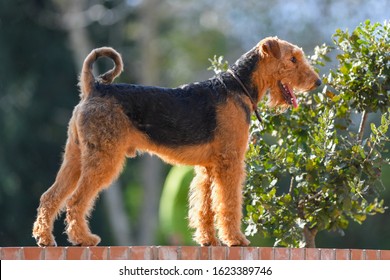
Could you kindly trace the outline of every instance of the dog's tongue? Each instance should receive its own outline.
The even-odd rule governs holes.
[[[298,106],[297,98],[296,97],[293,90],[287,85],[286,86],[291,96],[291,101],[294,108],[297,108]]]
[[[292,104],[294,108],[298,108],[298,104],[297,99],[294,93],[292,91]]]

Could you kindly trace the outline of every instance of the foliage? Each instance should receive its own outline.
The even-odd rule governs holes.
[[[212,70],[217,74],[221,73],[219,72],[227,71],[229,66],[228,62],[225,60],[224,62],[224,57],[222,56],[218,56],[214,55],[213,59],[209,59],[211,65],[208,69],[208,70]]]
[[[327,85],[322,92],[301,96],[301,106],[288,113],[274,115],[266,110],[263,104],[263,130],[259,131],[255,125],[252,128],[252,139],[247,156],[248,179],[245,191],[247,213],[245,218],[247,235],[259,234],[276,238],[275,246],[315,246],[314,239],[318,231],[329,230],[341,232],[348,227],[350,221],[363,223],[369,215],[384,212],[383,200],[378,199],[381,182],[381,168],[390,161],[381,157],[386,149],[385,144],[390,140],[386,134],[390,123],[389,94],[390,85],[389,74],[390,67],[389,46],[389,22],[383,25],[367,22],[356,28],[351,35],[346,31],[337,30],[333,38],[335,47],[323,46],[316,48],[312,61],[318,65],[325,65],[329,59],[328,54],[333,48],[341,52],[337,55],[339,66],[323,79]],[[368,135],[363,138],[364,126],[356,133],[352,119],[357,117],[356,112],[364,112],[363,117],[367,118],[367,112],[382,112],[381,122],[378,126],[372,123]]]
[[[344,105],[348,105],[360,112],[366,111],[369,112],[386,112],[390,104],[389,94],[390,86],[390,22],[386,22],[382,25],[378,23],[372,24],[368,20],[365,23],[358,26],[350,35],[348,31],[337,30],[333,39],[335,45],[342,53],[337,56],[339,62],[339,66],[335,71],[331,71],[325,82],[335,89],[338,92],[343,93],[342,98],[345,99]]]

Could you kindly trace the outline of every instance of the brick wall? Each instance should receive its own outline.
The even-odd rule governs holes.
[[[326,260],[390,260],[390,250],[372,250],[350,249],[302,249],[255,247],[214,247],[176,246],[139,246],[129,247],[121,246],[109,247],[99,246],[97,247],[49,247],[45,248],[35,247],[0,247],[0,259],[7,260],[54,260],[95,260],[106,259],[110,260],[121,259],[146,260],[252,260]]]

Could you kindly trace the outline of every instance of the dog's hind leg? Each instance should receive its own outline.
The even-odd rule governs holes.
[[[33,226],[33,236],[39,246],[56,246],[55,240],[52,234],[54,220],[63,206],[66,200],[74,190],[80,177],[80,150],[75,137],[70,128],[69,135],[65,150],[63,161],[54,183],[41,197],[36,220]],[[70,127],[72,129],[72,121]]]
[[[104,150],[94,147],[86,147],[82,154],[82,163],[80,180],[75,191],[67,202],[66,217],[68,239],[73,245],[90,246],[96,246],[100,241],[100,237],[91,233],[88,225],[87,218],[93,205],[94,201],[98,194],[103,188],[108,186],[118,175],[122,169],[125,158],[126,150],[113,146],[108,150]]]
[[[216,246],[220,244],[219,240],[216,237],[214,222],[214,218],[215,214],[212,209],[211,191],[212,185],[212,179],[210,175],[210,170],[204,167],[197,166],[195,169],[196,175],[190,185],[190,192],[189,205],[190,203],[189,216],[190,226],[196,229],[194,236],[194,240],[203,246]]]

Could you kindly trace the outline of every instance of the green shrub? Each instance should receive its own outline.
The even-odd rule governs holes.
[[[321,92],[301,96],[300,108],[281,114],[272,114],[262,104],[263,128],[261,132],[255,123],[251,128],[252,138],[246,158],[248,179],[245,187],[246,207],[246,235],[260,234],[265,237],[275,237],[275,246],[304,247],[315,247],[315,235],[322,230],[341,232],[348,227],[350,220],[363,224],[367,216],[385,212],[384,201],[379,199],[379,190],[384,187],[381,182],[381,171],[383,166],[389,163],[389,158],[382,158],[390,138],[386,135],[390,122],[390,54],[389,23],[373,24],[367,21],[352,32],[337,30],[333,37],[334,46],[323,45],[315,48],[315,54],[311,58],[313,64],[324,66],[330,61],[328,54],[337,51],[338,66],[323,77],[325,86]],[[381,114],[381,121],[378,127],[374,124],[366,125],[368,114],[375,112]],[[354,126],[353,120],[361,117],[359,129]]]

